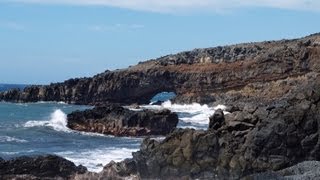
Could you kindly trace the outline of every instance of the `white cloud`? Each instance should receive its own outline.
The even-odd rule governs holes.
[[[7,2],[39,3],[44,4],[58,4],[81,5],[90,5],[107,6],[123,8],[137,10],[157,12],[174,13],[178,12],[209,11],[217,12],[235,9],[240,8],[263,7],[274,8],[286,9],[299,10],[305,10],[320,11],[320,0],[4,0]]]

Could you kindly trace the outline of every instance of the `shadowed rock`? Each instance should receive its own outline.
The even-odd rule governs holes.
[[[165,135],[171,132],[176,127],[178,122],[178,118],[177,114],[173,113],[168,110],[156,111],[147,110],[137,111],[132,111],[116,105],[111,105],[103,107],[97,107],[91,110],[79,111],[74,112],[68,115],[68,127],[75,130],[82,131],[99,133],[120,136],[135,136],[158,135]]]
[[[216,130],[224,125],[225,121],[224,114],[222,110],[221,109],[217,109],[219,110],[216,110],[214,114],[209,118],[210,122],[209,120],[209,129],[213,129]]]
[[[106,102],[128,104],[137,103],[142,104],[149,103],[149,100],[155,95],[162,92],[173,92],[178,95],[174,101],[182,103],[190,103],[194,102],[203,103],[211,103],[215,101],[227,103],[241,100],[246,101],[256,100],[260,102],[266,101],[270,102],[282,96],[287,92],[291,85],[289,84],[273,84],[273,86],[267,86],[267,83],[288,78],[292,78],[302,76],[312,71],[315,72],[320,72],[319,57],[320,52],[319,33],[318,34],[299,39],[275,41],[269,41],[258,43],[251,43],[203,49],[197,49],[172,55],[162,57],[157,59],[144,62],[126,69],[111,71],[107,71],[90,78],[83,78],[71,79],[61,83],[57,83],[46,86],[33,86],[25,88],[23,91],[11,91],[0,93],[0,100],[19,102],[54,101],[63,101],[68,103],[83,104],[97,104]]]
[[[88,171],[84,166],[77,166],[73,163],[60,157],[52,155],[46,155],[48,156],[26,157],[21,157],[14,159],[6,161],[0,161],[0,179],[9,179],[7,180],[14,179],[67,179],[71,178],[74,174],[82,174]]]
[[[250,176],[250,175],[263,172],[260,177],[271,177],[280,178],[290,176],[290,174],[278,173],[272,173],[304,161],[311,160],[320,161],[320,145],[319,132],[320,112],[320,75],[317,73],[312,73],[298,78],[289,78],[276,83],[283,84],[295,84],[289,91],[276,101],[265,103],[242,101],[231,103],[236,107],[235,111],[224,116],[225,123],[218,123],[222,122],[222,112],[218,111],[211,118],[211,125],[217,122],[219,128],[212,128],[207,131],[203,131],[190,129],[179,129],[170,134],[161,142],[149,139],[144,140],[139,151],[133,154],[133,160],[136,164],[137,172],[126,172],[126,174],[134,174],[138,175],[142,178],[153,178],[172,179],[186,177],[190,178],[211,179],[238,179]],[[318,174],[297,174],[297,177],[318,177]],[[293,177],[296,174],[291,173]]]

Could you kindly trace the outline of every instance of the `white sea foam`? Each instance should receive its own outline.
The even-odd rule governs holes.
[[[17,138],[8,136],[0,136],[0,142],[10,142],[25,143],[29,141],[26,140]]]
[[[160,105],[149,105],[141,106],[142,108],[147,109],[153,109],[157,110],[164,109],[168,109],[178,114],[180,120],[186,123],[189,123],[195,125],[208,125],[209,123],[209,117],[214,114],[215,110],[220,109],[225,110],[227,106],[221,105],[219,105],[214,107],[210,107],[207,105],[201,105],[197,103],[189,104],[183,104],[185,105],[179,104],[174,104],[173,105],[171,101],[167,101]],[[197,126],[191,126],[189,125],[185,127],[192,127],[197,128]],[[225,112],[226,114],[229,112]]]
[[[72,131],[67,127],[67,115],[59,109],[57,110],[56,110],[52,113],[49,121],[29,121],[24,124],[24,127],[30,128],[31,127],[38,127],[43,126],[50,127],[57,131],[61,131],[68,132]]]
[[[94,172],[98,172],[102,171],[103,167],[107,164],[112,161],[118,162],[123,160],[127,158],[131,158],[132,156],[132,152],[134,152],[138,150],[139,149],[118,148],[105,148],[101,149],[86,150],[79,152],[65,151],[67,152],[60,152],[56,153],[56,154],[65,158],[73,162],[77,165],[82,165],[88,168],[88,170]]]
[[[0,154],[8,155],[12,155],[21,154],[32,153],[36,151],[34,150],[29,150],[25,151],[15,151],[11,152],[13,151],[9,152],[9,151],[0,152]]]
[[[67,125],[67,116],[64,112],[59,109],[53,112],[50,117],[50,120],[46,121],[28,121],[22,126],[26,128],[39,127],[49,127],[57,131],[60,131],[68,133],[76,133],[87,136],[96,136],[111,137],[115,137],[111,135],[105,135],[100,133],[86,132],[82,132],[73,130],[68,128]]]
[[[28,107],[28,104],[26,103],[18,103],[15,105],[21,106]]]
[[[62,101],[36,101],[38,102],[30,103],[26,103],[29,104],[68,104],[66,102]]]

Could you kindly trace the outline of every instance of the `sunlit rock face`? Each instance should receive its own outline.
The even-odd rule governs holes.
[[[50,101],[64,101],[69,103],[82,104],[99,104],[107,102],[127,104],[138,103],[148,103],[153,96],[161,92],[173,92],[177,94],[175,101],[182,103],[199,102],[197,103],[228,102],[239,100],[252,100],[256,98],[260,101],[272,101],[286,94],[295,84],[286,84],[283,80],[293,81],[302,77],[311,72],[318,73],[320,70],[319,59],[320,55],[319,34],[315,34],[304,38],[292,40],[270,41],[258,43],[251,43],[228,46],[194,50],[173,55],[165,56],[157,59],[144,62],[126,69],[111,71],[107,71],[90,78],[71,79],[61,83],[57,83],[46,86],[36,86],[28,87],[23,91],[13,90],[0,94],[0,100],[19,102]]]

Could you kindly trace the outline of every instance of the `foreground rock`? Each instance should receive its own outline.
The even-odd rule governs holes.
[[[178,117],[176,113],[173,113],[168,110],[156,111],[147,110],[137,111],[132,111],[116,105],[108,105],[110,106],[98,107],[91,110],[79,111],[74,112],[68,115],[68,127],[74,130],[99,133],[112,135],[119,136],[135,136],[158,135],[165,135],[169,133],[176,128],[178,121]]]
[[[320,75],[316,73],[309,73],[305,76],[284,79],[279,82],[271,82],[292,86],[289,91],[277,100],[269,103],[245,102],[235,102],[229,105],[229,109],[233,109],[230,114],[224,115],[222,111],[218,110],[210,119],[210,128],[206,131],[202,130],[184,129],[179,129],[170,134],[161,142],[149,139],[145,139],[141,146],[141,150],[133,154],[133,158],[130,162],[135,162],[136,169],[134,171],[124,168],[121,169],[122,175],[135,174],[143,178],[150,178],[173,179],[185,177],[187,178],[214,179],[237,179],[244,178],[256,173],[267,172],[276,172],[304,161],[311,160],[320,161]],[[280,176],[289,176],[283,172]],[[120,163],[119,167],[127,167]],[[272,176],[275,174],[262,174]]]
[[[82,174],[88,171],[84,166],[77,166],[73,163],[60,157],[52,155],[46,155],[48,156],[28,157],[21,157],[14,159],[6,161],[0,159],[0,179],[8,180],[15,179],[27,180],[30,179],[68,179],[72,178],[76,174]]]
[[[320,161],[307,161],[300,163],[291,167],[275,172],[268,172],[256,174],[243,178],[243,180],[271,180],[269,179],[276,180],[311,180],[320,179]]]

